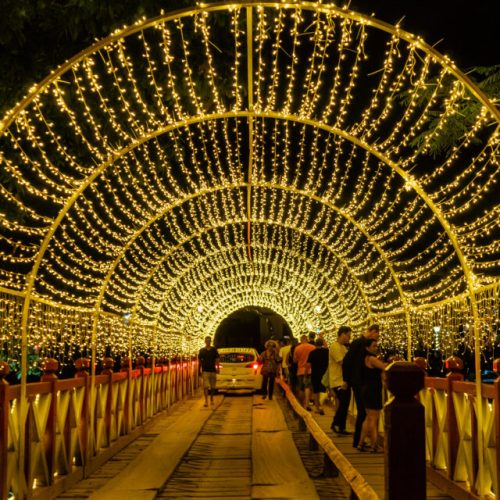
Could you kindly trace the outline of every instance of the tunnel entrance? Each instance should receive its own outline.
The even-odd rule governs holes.
[[[234,312],[221,322],[216,331],[214,339],[214,345],[219,348],[226,347],[253,347],[260,352],[264,349],[264,345],[267,340],[271,338],[279,340],[285,338],[291,338],[292,334],[291,330],[284,318],[270,309],[254,306],[256,307],[246,307]]]

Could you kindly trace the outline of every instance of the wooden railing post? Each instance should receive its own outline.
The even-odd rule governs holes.
[[[180,372],[180,377],[179,381],[180,393],[179,399],[182,400],[185,394],[184,393],[185,378],[184,369],[184,358],[182,354],[179,358],[178,363],[178,369]]]
[[[88,358],[79,358],[75,361],[74,365],[75,369],[75,373],[74,377],[77,378],[85,378],[89,376],[89,373],[91,362],[92,361]]]
[[[41,382],[51,382],[51,396],[49,413],[44,438],[44,445],[48,471],[48,486],[53,484],[55,469],[56,440],[57,424],[57,392],[58,394],[57,384],[58,378],[56,374],[59,368],[59,363],[56,359],[50,358],[45,358],[42,362],[41,366],[43,373],[41,377]]]
[[[121,372],[128,372],[128,382],[125,400],[124,407],[124,430],[125,434],[129,434],[131,431],[133,426],[132,422],[133,418],[133,410],[132,406],[133,404],[132,389],[131,366],[131,362],[129,357],[123,357],[121,360]]]
[[[8,424],[10,409],[10,405],[8,397],[8,388],[9,384],[4,378],[9,374],[10,370],[8,363],[0,360],[0,500],[7,500],[8,496],[7,474],[8,458]]]
[[[448,466],[447,475],[450,480],[454,479],[455,468],[459,446],[460,437],[453,398],[453,381],[463,381],[463,376],[461,372],[463,369],[463,363],[461,359],[455,356],[453,356],[446,359],[445,363],[445,367],[449,372],[446,377],[447,381],[447,392],[448,396],[446,401],[447,407],[448,448]]]
[[[101,375],[108,375],[108,388],[104,420],[104,424],[106,433],[106,442],[107,446],[111,446],[112,436],[112,428],[113,430],[112,419],[114,418],[113,411],[113,377],[114,359],[109,357],[105,357],[102,362],[102,368]],[[120,431],[118,428],[117,432],[118,436]]]
[[[178,367],[176,359],[171,359],[169,367],[170,367],[170,373],[171,379],[170,377],[171,389],[171,401],[170,399],[171,404],[175,403],[178,399]]]
[[[174,382],[172,373],[173,367],[173,362],[172,358],[168,358],[168,362],[167,383],[167,408],[171,408],[170,407],[174,401]]]
[[[193,397],[195,388],[194,383],[194,361],[192,357],[193,356],[189,356],[189,371],[190,389],[190,393]]]
[[[161,368],[161,372],[159,373],[160,381],[159,379],[158,390],[160,391],[159,395],[158,404],[159,406],[157,410],[159,412],[167,407],[166,386],[167,388],[166,381],[166,373],[167,369],[166,367],[164,358],[160,358],[157,362]]]
[[[85,392],[90,387],[89,384],[91,360],[88,358],[79,358],[74,362],[75,372],[74,378],[83,378],[85,381]],[[86,432],[82,434],[82,419],[85,424],[85,429],[87,429],[87,421],[85,420],[84,405],[80,415],[74,415],[76,422],[78,422],[80,441],[81,445],[80,450],[82,455],[85,457],[86,445],[81,442],[87,439],[88,435]],[[72,412],[71,407],[66,418],[64,434],[65,433],[64,441],[65,440],[66,453],[72,449],[72,437],[71,420],[70,416]],[[69,463],[69,471],[72,470],[73,465],[83,465],[83,462],[79,460],[79,457],[68,455]],[[85,404],[86,398],[85,400],[86,392],[83,399],[83,405]],[[70,407],[72,404],[70,400]],[[73,457],[75,461],[73,462]]]
[[[154,387],[156,375],[155,374],[155,365],[153,357],[146,357],[146,368],[148,368],[148,381],[146,395],[146,402],[145,400],[146,408],[146,418],[150,418],[155,414],[154,403]]]
[[[86,471],[85,469],[90,460],[90,455],[92,448],[90,440],[90,419],[91,397],[91,388],[93,380],[91,376],[85,377],[85,389],[81,413],[77,418],[80,438],[81,454],[81,461],[79,456],[75,457],[75,465],[84,467],[84,477],[86,477]]]
[[[416,357],[413,359],[413,363],[420,367],[424,372],[425,376],[427,376],[428,368],[428,363],[426,358],[422,357]]]
[[[198,389],[199,385],[199,371],[198,360],[196,355],[193,355],[192,359],[193,361],[193,371],[194,385],[194,389]]]
[[[390,500],[422,500],[426,498],[425,422],[425,409],[415,397],[424,386],[424,371],[412,362],[395,362],[386,369],[386,377],[388,389],[395,397],[385,405],[385,499]]]
[[[136,356],[136,368],[140,373],[140,381],[136,381],[136,383],[139,383],[139,420],[141,424],[145,422],[146,418],[146,408],[144,399],[146,392],[145,366],[145,360],[144,356]]]

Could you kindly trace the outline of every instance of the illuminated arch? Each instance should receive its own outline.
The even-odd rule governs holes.
[[[311,219],[299,229],[328,245],[329,237],[315,217],[319,215],[360,253],[352,272],[362,268],[368,242],[383,262],[396,288],[402,304],[391,304],[394,316],[404,313],[410,341],[412,309],[468,297],[476,329],[476,349],[479,345],[477,291],[498,283],[497,255],[500,248],[494,232],[498,207],[484,195],[498,178],[499,111],[453,63],[415,36],[370,17],[334,6],[311,3],[287,4],[245,2],[204,5],[141,22],[93,45],[52,73],[0,122],[2,162],[14,185],[0,194],[11,212],[0,227],[5,250],[0,268],[0,287],[5,293],[24,297],[22,329],[26,347],[32,301],[70,302],[100,289],[94,305],[94,331],[103,312],[101,305],[111,278],[121,279],[115,271],[133,245],[148,245],[147,228],[184,203],[220,189],[246,195],[245,203],[228,193],[226,206],[199,206],[223,223],[226,208],[237,203],[242,217],[246,212],[248,257],[251,262],[255,222],[286,220],[291,214]],[[460,144],[431,162],[427,153],[433,138],[440,134],[459,109],[460,102],[471,95],[478,103],[475,121]],[[228,61],[216,56],[221,49],[234,57],[229,87],[233,94],[224,98],[220,71]],[[367,37],[380,53],[381,72],[371,74],[364,55]],[[210,23],[213,16],[225,16],[229,43],[222,49]],[[415,146],[416,135],[429,125],[430,112],[439,112],[438,124]],[[201,57],[203,92],[194,80],[195,57]],[[365,87],[374,93],[369,99],[356,83],[365,63]],[[436,88],[425,102],[419,102],[428,83]],[[76,289],[63,301],[66,283]],[[165,177],[150,173],[163,164]],[[29,192],[25,200],[16,196],[21,188]],[[188,44],[197,44],[199,52],[190,54]],[[396,101],[395,96],[406,94],[407,103]],[[364,236],[360,240],[350,229],[354,226]],[[101,242],[101,225],[110,232]],[[44,283],[43,294],[37,293],[36,283]],[[180,35],[191,29],[191,40]],[[137,75],[139,67],[144,70],[142,81]],[[193,228],[203,219],[196,214]],[[331,211],[340,216],[334,224]],[[275,210],[267,219],[265,210]],[[352,194],[344,186],[355,186]]]

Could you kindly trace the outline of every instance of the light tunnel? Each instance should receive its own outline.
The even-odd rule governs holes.
[[[113,33],[56,69],[0,121],[1,200],[0,245],[0,314],[4,319],[2,337],[4,356],[27,363],[27,351],[35,345],[41,355],[66,356],[74,352],[164,356],[194,353],[225,317],[245,306],[267,307],[284,317],[296,335],[318,325],[332,341],[339,326],[348,323],[358,332],[370,322],[382,324],[382,342],[410,358],[418,342],[451,354],[458,341],[457,324],[471,324],[466,340],[477,352],[495,338],[498,319],[499,257],[498,155],[500,114],[492,102],[449,60],[416,36],[365,15],[331,5],[302,2],[293,3],[239,2],[210,4],[165,14]],[[462,131],[449,146],[445,140],[459,123]],[[463,119],[463,106],[472,108],[472,118]],[[441,326],[441,339],[432,334],[433,325]]]

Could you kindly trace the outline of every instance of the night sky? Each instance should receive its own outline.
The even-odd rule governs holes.
[[[500,0],[456,0],[352,0],[350,4],[351,9],[367,14],[375,13],[375,17],[394,25],[405,15],[404,19],[400,24],[401,28],[414,34],[422,36],[426,42],[432,45],[443,39],[435,48],[441,53],[449,55],[462,70],[467,70],[474,66],[491,66],[500,63]]]

